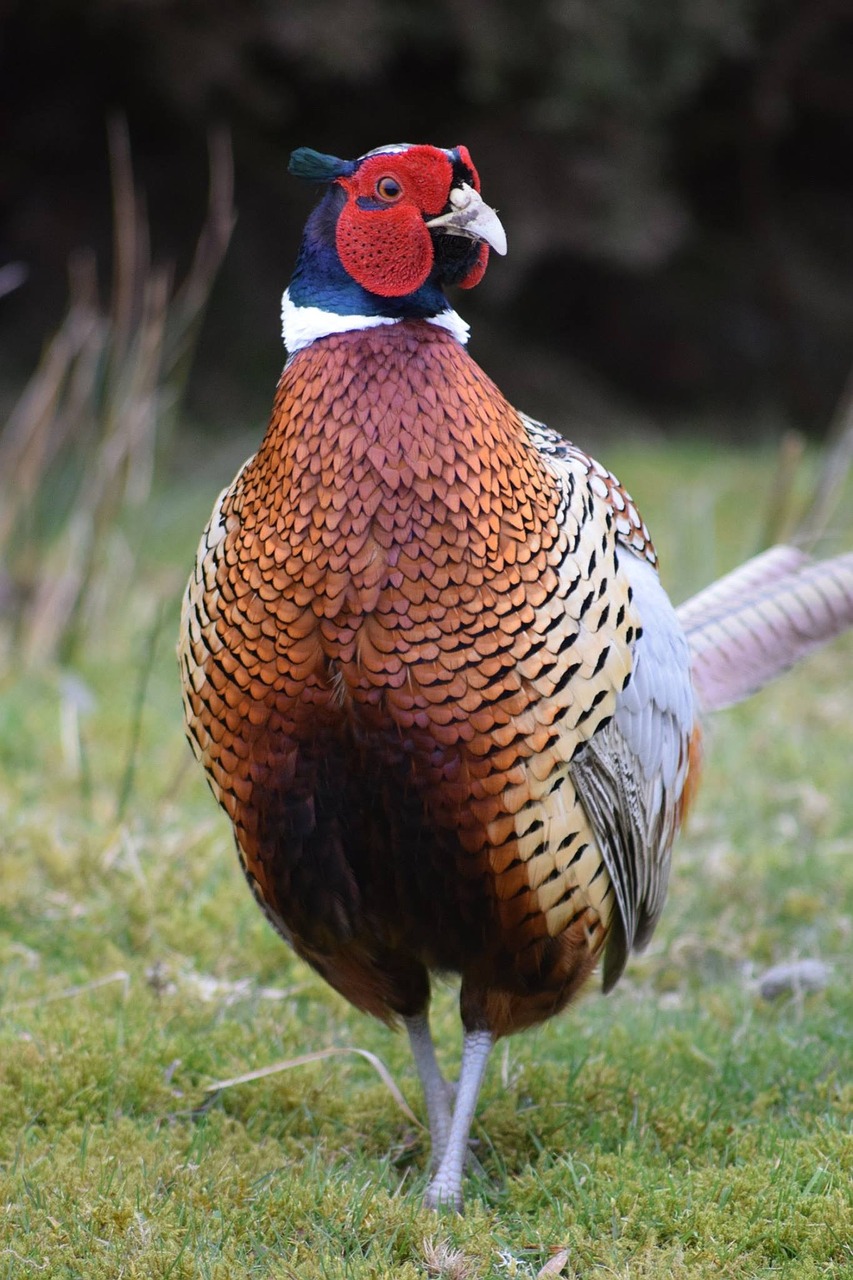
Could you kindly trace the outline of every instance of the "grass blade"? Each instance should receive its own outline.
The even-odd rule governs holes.
[[[333,1057],[355,1054],[365,1059],[375,1070],[391,1094],[397,1105],[407,1118],[420,1128],[425,1127],[410,1108],[389,1070],[378,1056],[367,1050],[353,1046],[345,1047],[330,1047],[276,1063],[229,1079],[218,1081],[206,1087],[207,1093],[213,1093],[315,1062]]]

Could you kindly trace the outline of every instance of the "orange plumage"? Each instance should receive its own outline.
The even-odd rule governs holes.
[[[471,281],[503,236],[465,149],[387,148],[357,163],[295,152],[294,167],[330,184],[309,226],[284,312],[292,354],[281,378],[266,438],[215,506],[185,598],[180,649],[187,723],[194,748],[234,826],[242,863],[260,905],[295,950],[354,1005],[385,1020],[405,1019],[425,1090],[437,1165],[426,1202],[460,1204],[462,1161],[482,1072],[494,1039],[543,1020],[563,1007],[604,954],[605,985],[615,982],[631,949],[648,938],[664,901],[669,856],[698,756],[688,641],[657,580],[654,550],[632,500],[605,469],[511,407],[467,353],[441,287]],[[453,1115],[434,1058],[426,1020],[431,969],[459,973],[466,1049]],[[833,629],[853,622],[853,569],[842,571],[844,605]],[[385,250],[381,270],[371,257],[360,280],[358,254],[377,237]],[[406,281],[423,278],[424,235],[435,258],[426,282],[405,295]],[[347,256],[341,263],[335,234],[345,212]],[[413,228],[412,263],[406,260],[406,227]],[[418,181],[426,152],[430,173]]]
[[[466,1000],[493,1006],[492,986],[503,992],[500,1021],[485,1019],[497,1035],[513,1031],[558,1008],[589,970],[606,936],[613,902],[604,880],[590,888],[599,861],[581,857],[567,870],[589,829],[564,767],[612,710],[630,669],[630,642],[637,623],[616,567],[616,531],[560,517],[560,492],[518,415],[449,333],[419,322],[326,338],[298,353],[281,378],[268,437],[217,508],[188,608],[185,668],[190,729],[222,803],[235,825],[246,872],[273,918],[303,954],[352,1002],[379,1016],[413,1015],[425,1004],[425,965],[463,973]],[[574,838],[558,853],[519,854],[519,815],[559,779],[559,805],[577,809]],[[567,682],[561,656],[571,647],[580,679]],[[348,864],[347,843],[358,847],[359,875]],[[321,779],[326,773],[340,780],[337,797]],[[576,484],[590,483],[582,462]],[[389,970],[388,952],[402,952]]]

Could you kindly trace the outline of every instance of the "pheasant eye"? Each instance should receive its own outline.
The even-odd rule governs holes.
[[[375,188],[376,192],[381,199],[390,202],[396,201],[402,194],[402,188],[398,181],[392,177],[388,176],[384,176],[377,181]]]

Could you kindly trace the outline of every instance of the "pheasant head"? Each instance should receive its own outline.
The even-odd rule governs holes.
[[[500,254],[506,253],[506,236],[496,213],[480,197],[480,178],[465,146],[445,150],[434,146],[404,144],[381,147],[351,162],[303,148],[293,151],[289,167],[291,174],[324,184],[325,190],[308,221],[293,277],[283,303],[285,341],[291,353],[323,332],[335,332],[362,316],[366,325],[409,318],[426,319],[453,315],[444,292],[446,286],[474,287],[485,275],[490,247]],[[329,317],[323,329],[316,312]]]

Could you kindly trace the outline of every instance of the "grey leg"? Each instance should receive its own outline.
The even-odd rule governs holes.
[[[451,1124],[450,1091],[437,1063],[428,1018],[426,1014],[404,1019],[413,1055],[422,1086],[428,1115],[432,1149],[431,1158],[432,1168],[437,1169],[444,1155]]]
[[[436,1209],[447,1207],[462,1211],[462,1177],[467,1151],[468,1140],[486,1065],[495,1040],[489,1031],[479,1030],[464,1033],[461,1067],[454,1108],[445,1150],[438,1169],[426,1190],[424,1202],[427,1208]]]

